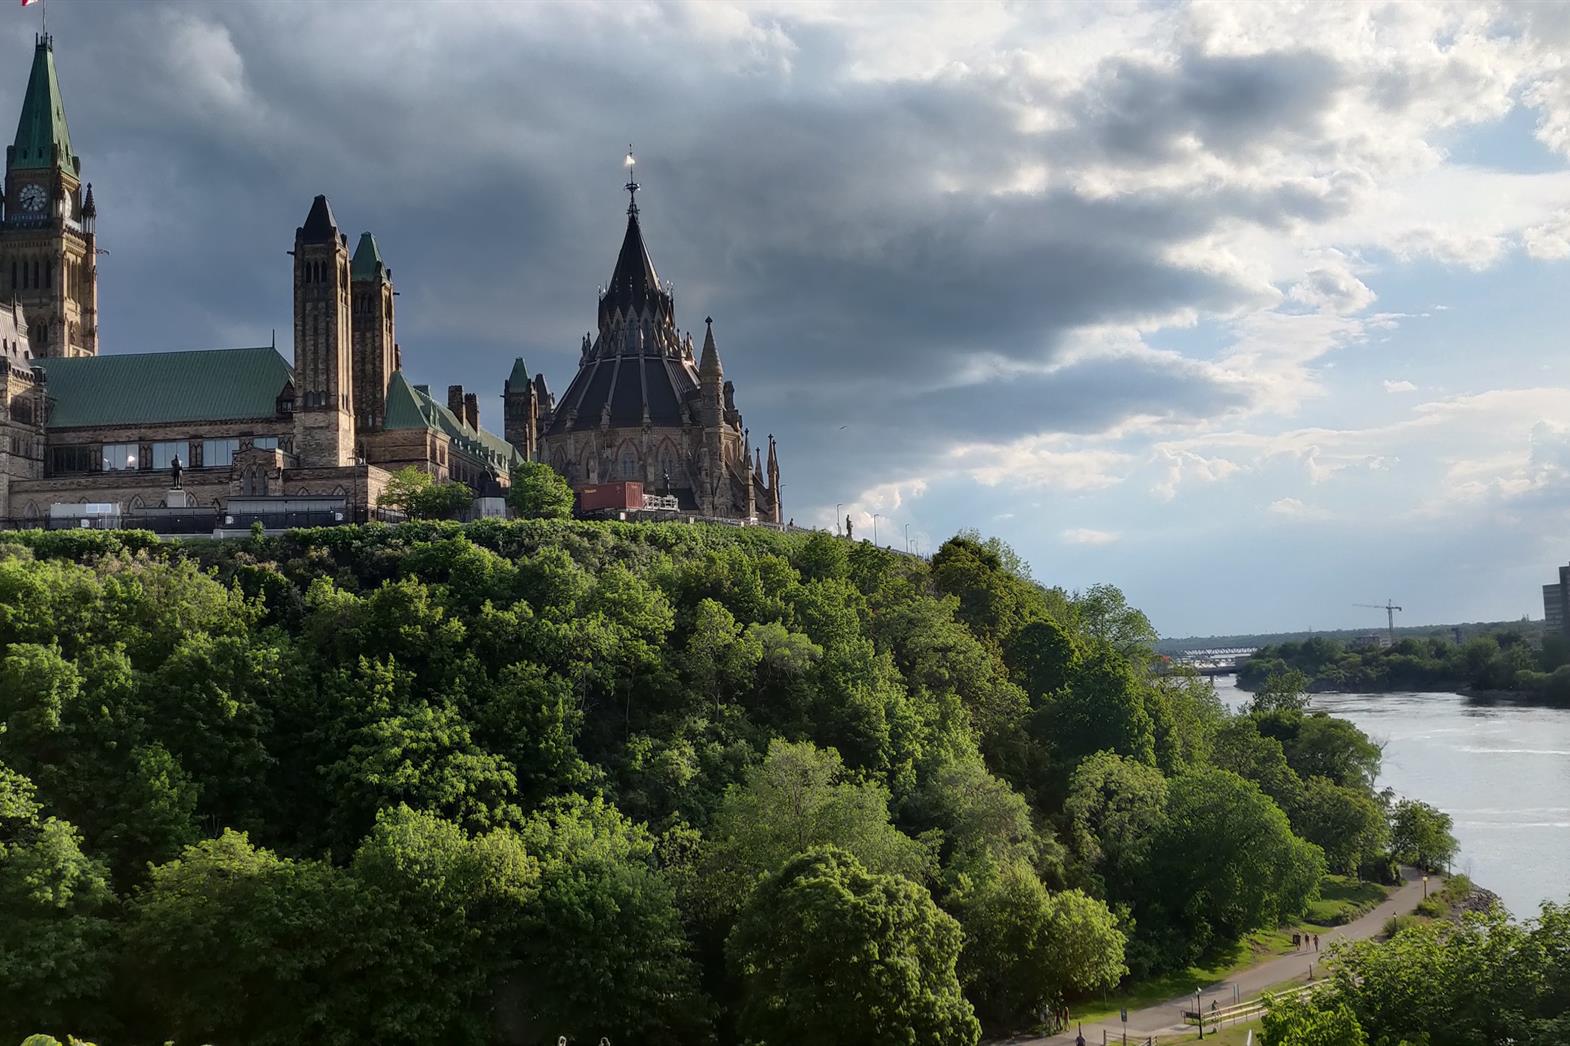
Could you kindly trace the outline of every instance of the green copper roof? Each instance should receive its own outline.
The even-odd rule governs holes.
[[[385,425],[387,429],[423,428],[443,432],[460,445],[468,444],[471,453],[481,453],[493,456],[508,467],[521,462],[522,458],[506,440],[482,428],[476,429],[469,426],[446,407],[409,383],[402,372],[397,371],[389,383],[386,405]]]
[[[74,174],[79,173],[79,165],[72,150],[52,53],[52,39],[44,35],[38,39],[13,147],[8,157],[9,169],[47,169],[55,166],[55,146],[59,145],[59,165]]]
[[[273,347],[109,355],[96,357],[34,359],[33,364],[47,373],[46,393],[53,402],[48,428],[191,421],[269,418],[276,416],[277,399],[292,378],[292,368]]]
[[[510,389],[515,389],[526,392],[531,379],[528,374],[526,363],[522,357],[516,358],[507,382]]]
[[[364,232],[361,236],[351,262],[351,278],[355,280],[375,279],[385,267],[372,233]]]

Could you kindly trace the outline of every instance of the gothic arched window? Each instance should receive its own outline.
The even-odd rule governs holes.
[[[618,478],[627,481],[635,481],[641,479],[638,457],[636,450],[630,443],[624,443],[620,451],[618,461]]]

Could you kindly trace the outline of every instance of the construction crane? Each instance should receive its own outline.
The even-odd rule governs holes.
[[[1391,646],[1395,644],[1394,621],[1394,612],[1403,611],[1403,607],[1394,604],[1391,600],[1387,599],[1387,603],[1382,605],[1372,604],[1352,604],[1359,608],[1381,609],[1387,612],[1388,627]]]

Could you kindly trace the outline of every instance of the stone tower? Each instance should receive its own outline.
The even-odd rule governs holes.
[[[296,230],[294,254],[295,451],[302,466],[341,466],[353,463],[356,451],[351,333],[350,264],[346,238],[339,230],[325,196],[316,196],[304,225]]]
[[[21,303],[25,311],[31,351],[37,357],[92,356],[98,353],[95,217],[90,185],[83,199],[80,159],[72,149],[53,59],[51,36],[36,37],[35,52],[14,143],[7,148],[3,220],[0,224],[0,293]]]
[[[541,419],[541,403],[536,383],[530,379],[524,359],[518,357],[515,361],[509,376],[504,382],[503,396],[504,404],[504,436],[527,461],[538,460],[538,435]]]
[[[394,293],[391,272],[384,264],[372,233],[366,232],[361,236],[351,262],[352,350],[352,397],[356,429],[360,433],[380,431],[385,423],[386,396],[388,385],[399,364],[394,321]]]

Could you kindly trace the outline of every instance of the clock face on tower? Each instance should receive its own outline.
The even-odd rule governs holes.
[[[18,195],[18,201],[22,209],[30,213],[38,214],[42,212],[47,202],[47,191],[41,186],[34,184],[29,184],[21,189]]]

